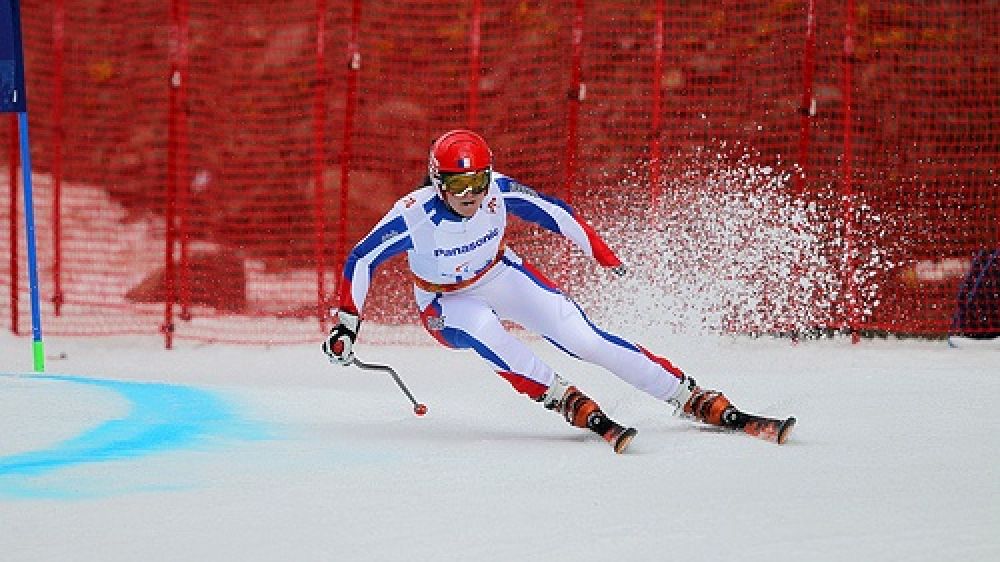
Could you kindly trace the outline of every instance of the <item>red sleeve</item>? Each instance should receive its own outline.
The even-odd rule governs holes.
[[[606,243],[597,233],[591,225],[578,216],[574,216],[586,234],[595,258],[602,266],[609,267],[615,267],[623,264],[622,262]]]

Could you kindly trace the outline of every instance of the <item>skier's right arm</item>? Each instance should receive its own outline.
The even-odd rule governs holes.
[[[353,248],[346,260],[340,282],[338,294],[338,308],[360,316],[362,311],[372,278],[377,267],[387,260],[414,247],[406,223],[397,205]]]
[[[406,223],[397,204],[352,250],[346,261],[340,281],[337,301],[338,309],[332,312],[336,322],[322,348],[332,362],[348,366],[353,361],[353,346],[360,328],[361,314],[371,281],[377,267],[386,260],[413,247]]]

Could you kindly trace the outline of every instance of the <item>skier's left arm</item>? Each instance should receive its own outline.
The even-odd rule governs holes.
[[[538,225],[548,230],[566,237],[575,243],[586,255],[594,257],[601,265],[611,268],[617,275],[622,275],[626,272],[625,267],[621,261],[589,223],[584,220],[565,202],[557,198],[542,194],[501,174],[497,174],[496,182],[502,192],[508,211],[515,216]]]

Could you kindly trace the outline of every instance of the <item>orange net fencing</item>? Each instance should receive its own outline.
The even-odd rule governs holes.
[[[346,252],[395,201],[423,180],[430,141],[448,128],[473,127],[490,141],[499,170],[575,206],[633,267],[633,279],[617,286],[564,244],[521,224],[513,228],[511,243],[599,313],[620,304],[659,312],[671,327],[742,333],[800,332],[823,329],[941,335],[957,328],[1000,332],[1000,312],[962,309],[958,302],[1000,290],[981,273],[1000,243],[1000,191],[996,174],[1000,142],[1000,6],[990,1],[737,0],[684,2],[603,0],[345,1],[173,0],[169,2],[86,0],[23,0],[22,5],[43,318],[47,334],[164,334],[168,347],[174,338],[255,343],[313,342],[321,335]],[[16,333],[29,328],[16,120],[0,125],[0,323]],[[369,320],[386,325],[413,323],[415,315],[402,261],[392,259],[374,279]]]

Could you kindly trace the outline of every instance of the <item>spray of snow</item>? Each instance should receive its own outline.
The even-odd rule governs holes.
[[[737,146],[738,154],[724,146],[712,149],[700,148],[664,161],[658,196],[642,222],[631,216],[606,227],[613,240],[619,240],[620,255],[633,274],[622,280],[610,280],[599,288],[601,299],[594,299],[600,315],[614,319],[614,310],[636,310],[627,322],[678,333],[802,333],[843,324],[849,314],[860,320],[870,317],[879,303],[879,274],[892,266],[884,245],[890,221],[875,216],[869,205],[840,197],[834,185],[822,195],[797,196],[792,192],[792,172],[760,164],[760,157],[752,151]],[[623,180],[619,192],[649,193],[646,165],[635,166],[639,172]],[[843,216],[866,216],[865,232],[854,229],[851,244],[845,243]]]

